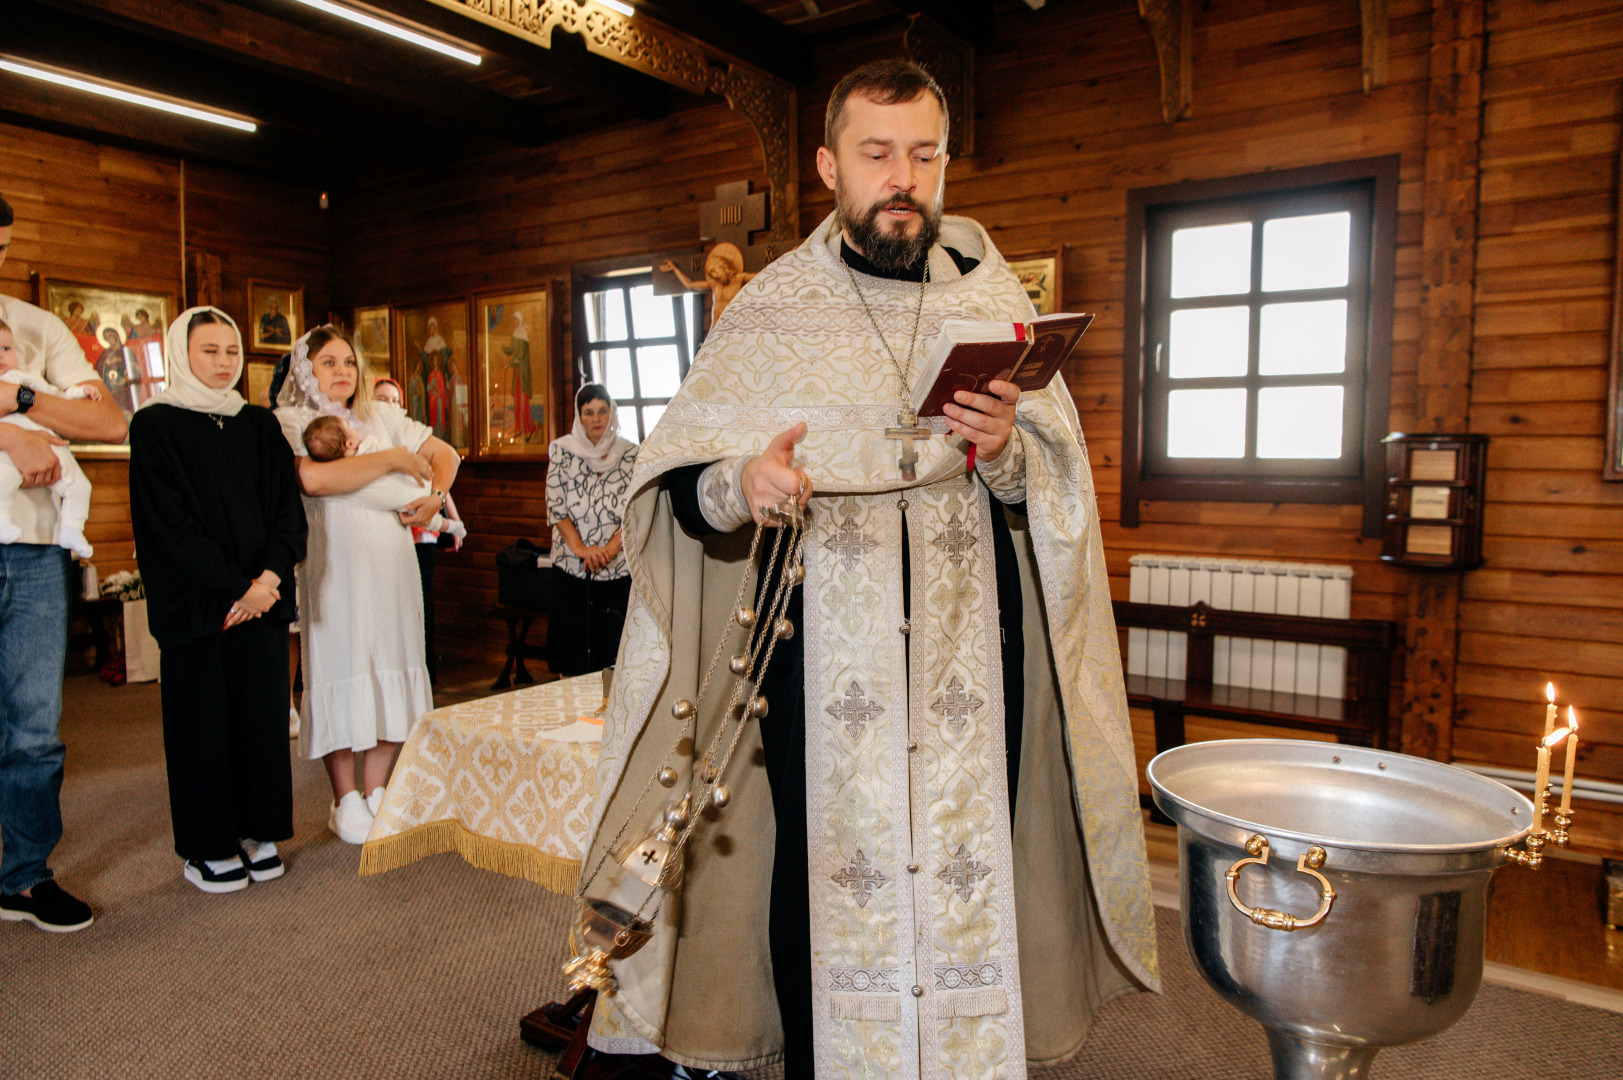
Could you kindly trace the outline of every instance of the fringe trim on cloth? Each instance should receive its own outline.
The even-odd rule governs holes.
[[[474,834],[456,821],[447,819],[425,823],[402,833],[367,841],[362,849],[359,873],[363,876],[394,870],[431,855],[454,851],[475,867],[530,881],[561,895],[572,896],[580,874],[581,862],[544,852],[528,845],[499,840]]]
[[[1007,1014],[1008,1010],[1007,997],[1004,987],[984,987],[972,989],[936,991],[937,1018],[942,1020]]]
[[[898,998],[890,994],[882,995],[832,991],[829,995],[831,1018],[847,1020],[892,1022],[901,1020],[901,1005]]]

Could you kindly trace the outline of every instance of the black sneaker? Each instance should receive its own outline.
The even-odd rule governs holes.
[[[252,882],[264,882],[283,876],[285,869],[274,842],[261,842],[246,838],[239,841],[239,847],[242,853],[241,858]]]
[[[9,921],[27,921],[44,931],[61,933],[82,930],[93,923],[93,915],[90,907],[64,890],[52,879],[32,886],[31,895],[0,895],[0,918]]]
[[[227,861],[232,865],[216,870],[206,860],[186,860],[183,869],[183,877],[202,891],[213,894],[234,892],[247,888],[249,882],[248,871],[239,857]],[[222,863],[228,860],[215,860]]]

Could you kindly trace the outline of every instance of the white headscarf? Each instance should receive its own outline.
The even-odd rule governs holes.
[[[624,456],[634,445],[619,435],[618,409],[613,399],[609,397],[609,418],[607,426],[595,445],[590,441],[578,407],[570,434],[558,439],[554,445],[560,447],[581,458],[593,472],[602,473],[610,471],[619,465]],[[603,400],[595,397],[590,400]]]
[[[321,390],[313,369],[313,363],[309,353],[309,340],[312,334],[325,327],[317,327],[302,335],[294,344],[288,374],[279,393],[276,404],[280,407],[308,408],[320,414],[338,417],[354,429],[358,437],[364,438],[370,431],[369,425],[362,421],[343,403],[331,401]],[[358,384],[356,393],[360,393],[364,390]]]
[[[515,311],[513,312],[516,325],[511,335],[511,339],[518,340],[529,341],[529,336],[523,320],[522,311]]]
[[[245,406],[244,398],[233,388],[241,376],[243,364],[240,330],[228,314],[213,306],[198,306],[185,310],[169,325],[165,338],[165,358],[167,362],[167,386],[165,390],[143,402],[141,408],[160,403],[180,408],[222,416],[235,416]],[[191,369],[189,354],[189,325],[193,316],[205,312],[212,313],[234,333],[239,348],[237,362],[231,380],[223,390],[206,386]]]

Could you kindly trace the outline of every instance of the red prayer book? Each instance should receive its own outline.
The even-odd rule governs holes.
[[[910,403],[919,417],[943,415],[942,406],[953,400],[953,394],[959,391],[987,394],[987,383],[1001,378],[1027,392],[1044,388],[1065,362],[1094,318],[1092,314],[1059,313],[1020,323],[960,320],[947,320],[919,374]]]

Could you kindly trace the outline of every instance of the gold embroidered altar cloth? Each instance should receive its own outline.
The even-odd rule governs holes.
[[[453,850],[474,866],[533,881],[555,892],[572,895],[578,876],[594,802],[601,724],[589,721],[604,700],[601,674],[593,673],[433,710],[419,720],[404,745],[362,854],[360,872],[364,875],[395,869],[432,854]]]

